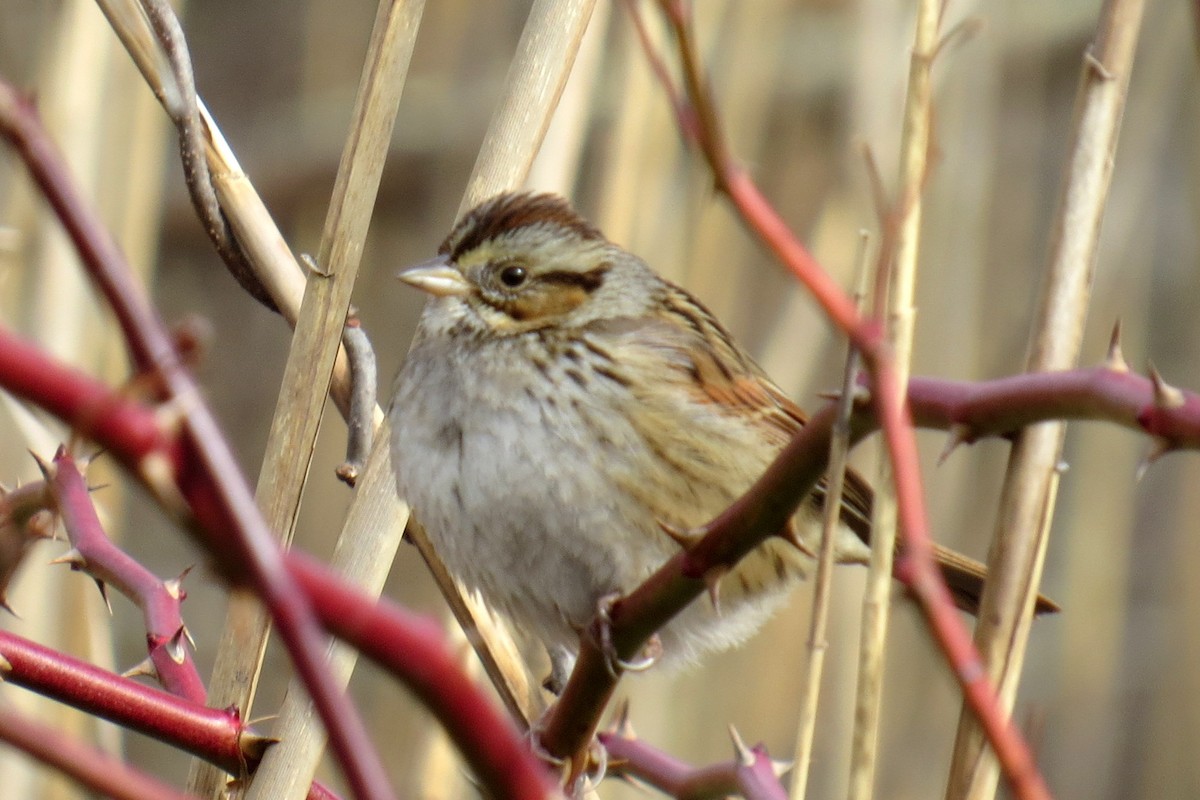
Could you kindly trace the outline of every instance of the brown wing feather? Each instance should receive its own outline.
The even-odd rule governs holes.
[[[730,408],[731,412],[759,420],[766,437],[781,449],[807,421],[806,415],[766,374],[745,352],[704,306],[682,288],[672,286],[665,305],[695,333],[695,343],[687,350],[698,389],[709,402]],[[984,564],[940,545],[934,544],[934,556],[958,607],[973,614],[977,613],[987,571]],[[873,491],[867,481],[852,469],[845,474],[840,518],[865,544],[870,544]],[[1039,595],[1035,609],[1038,614],[1060,610],[1052,600]],[[824,477],[814,489],[811,501],[820,504],[824,498],[827,484]]]

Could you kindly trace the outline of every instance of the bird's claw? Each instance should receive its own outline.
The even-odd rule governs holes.
[[[648,670],[661,656],[663,650],[661,640],[657,634],[652,635],[643,646],[634,659],[623,659],[618,654],[612,638],[612,608],[621,595],[614,593],[602,597],[597,604],[597,644],[604,656],[606,666],[611,677],[617,678],[622,671],[642,672]]]

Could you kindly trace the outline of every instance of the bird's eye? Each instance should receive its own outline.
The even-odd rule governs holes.
[[[506,286],[510,288],[516,288],[523,284],[527,278],[527,272],[525,268],[517,265],[511,265],[502,269],[499,275],[500,281]]]

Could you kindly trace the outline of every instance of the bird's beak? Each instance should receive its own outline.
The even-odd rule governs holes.
[[[440,255],[434,258],[417,264],[400,271],[397,276],[400,280],[435,296],[447,296],[464,295],[470,292],[471,285],[462,274],[452,263],[446,255]]]

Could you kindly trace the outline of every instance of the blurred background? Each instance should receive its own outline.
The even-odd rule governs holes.
[[[1072,425],[1043,588],[1065,611],[1035,624],[1016,713],[1059,797],[1190,798],[1200,794],[1200,636],[1200,538],[1199,460],[1193,455],[1169,456],[1137,483],[1133,472],[1148,442],[1127,431],[1095,425]],[[1022,369],[1058,190],[1080,66],[1100,8],[1100,0],[951,1],[945,27],[975,19],[979,30],[942,53],[936,67],[936,162],[928,184],[917,303],[915,373],[983,380]],[[198,315],[213,331],[198,374],[249,475],[257,475],[288,343],[288,327],[241,292],[210,248],[183,189],[173,132],[93,3],[0,0],[0,75],[34,93],[59,142],[171,322]],[[530,185],[565,193],[611,237],[699,295],[802,406],[838,382],[845,350],[806,295],[743,231],[695,157],[685,152],[621,5],[601,0]],[[733,148],[829,271],[848,286],[861,230],[876,228],[861,150],[866,144],[893,185],[915,3],[884,0],[707,0],[697,5],[699,34]],[[1200,388],[1195,352],[1199,328],[1196,30],[1188,3],[1151,2],[1141,36],[1099,254],[1082,362],[1101,361],[1113,321],[1123,321],[1126,356],[1141,371],[1151,359],[1172,383]],[[207,0],[182,10],[200,92],[296,252],[316,251],[375,9],[372,3]],[[422,300],[392,280],[396,268],[431,255],[450,228],[530,3],[436,0],[425,11],[354,300],[379,355],[384,394],[406,349]],[[810,588],[802,585],[791,602],[750,644],[682,675],[636,675],[622,685],[638,735],[691,762],[706,763],[730,757],[727,723],[785,759],[791,753],[808,622]],[[56,225],[9,152],[0,153],[0,308],[5,322],[91,372],[121,381],[127,367],[105,311],[82,280]],[[893,612],[877,797],[926,798],[942,795],[960,706],[954,686],[910,604],[901,600]],[[40,544],[9,598],[22,617],[0,623],[40,642],[121,670],[145,657],[140,614],[119,597],[111,621],[90,580],[46,564],[64,545]],[[118,474],[96,497],[119,543],[164,577],[195,563],[184,610],[207,677],[224,615],[224,595],[199,553]],[[985,441],[934,467],[943,436],[921,435],[935,538],[984,558],[1008,446]],[[810,797],[845,794],[863,570],[839,569]],[[352,685],[405,796],[471,796],[462,775],[421,787],[430,721],[398,686],[361,664]],[[324,425],[301,516],[297,546],[328,556],[352,493],[332,473],[341,456],[345,428],[335,412]],[[0,698],[125,751],[133,762],[178,783],[187,760],[163,746],[117,732],[7,686]],[[0,421],[0,482],[36,476],[27,447],[47,455],[66,434],[4,399]],[[403,547],[386,589],[390,597],[438,616],[444,609],[415,550]],[[0,798],[77,796],[19,755],[0,748]],[[272,715],[290,674],[286,658],[273,645],[252,718]],[[603,796],[630,792],[607,784]]]

